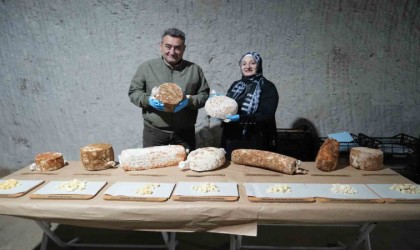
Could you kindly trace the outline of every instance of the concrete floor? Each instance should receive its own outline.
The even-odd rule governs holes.
[[[357,237],[357,227],[299,227],[293,226],[281,227],[265,226],[259,228],[259,237],[243,237],[244,244],[257,245],[306,246],[315,246],[319,247],[332,246],[339,241],[348,245]],[[80,237],[80,243],[101,243],[124,244],[163,244],[161,234],[152,232],[142,232],[96,229],[54,224],[53,227],[56,234],[66,242],[77,236]],[[420,222],[410,222],[379,223],[370,236],[372,249],[383,250],[393,249],[398,250],[413,250],[420,249]],[[6,216],[0,216],[0,250],[39,250],[42,238],[42,231],[35,222],[25,219]],[[216,250],[229,249],[229,235],[206,233],[177,233],[178,246],[176,250]],[[50,240],[47,248],[52,250],[61,249]],[[80,249],[97,249],[95,248],[76,248]],[[358,249],[364,249],[362,244]]]

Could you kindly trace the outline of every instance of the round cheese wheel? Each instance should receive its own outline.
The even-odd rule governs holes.
[[[358,169],[371,171],[380,170],[384,168],[383,163],[383,153],[381,150],[364,147],[353,147],[350,152],[350,162],[351,166]]]
[[[36,167],[35,169],[39,171],[49,171],[56,170],[61,168],[65,165],[63,156],[61,153],[57,152],[44,152],[46,153],[37,154],[35,157],[35,163]]]
[[[101,143],[96,144],[90,144],[85,146],[80,149],[80,155],[82,163],[85,169],[93,171],[107,169],[115,166],[114,157],[114,152],[112,146],[109,144]]]
[[[210,117],[221,119],[226,119],[227,114],[228,115],[233,115],[237,114],[238,108],[237,102],[233,99],[229,97],[225,96],[215,96],[208,99],[205,104],[205,110]]]
[[[182,89],[175,83],[163,83],[157,87],[155,94],[155,98],[162,102],[164,105],[166,111],[168,112],[172,112],[173,110],[178,104],[180,102],[184,99],[184,95]]]

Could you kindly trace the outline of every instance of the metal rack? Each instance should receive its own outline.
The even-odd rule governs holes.
[[[414,137],[401,133],[391,137],[371,137],[366,135],[362,133],[358,133],[358,138],[359,144],[362,146],[379,149],[383,151],[385,155],[410,155],[416,153],[416,147],[418,143],[418,139]]]
[[[412,136],[401,133],[391,137],[371,137],[361,133],[359,133],[358,136],[359,143],[361,146],[379,149],[384,152],[384,164],[393,164],[397,163],[401,164],[406,167],[397,169],[393,169],[417,183],[420,183],[420,143],[419,139]]]

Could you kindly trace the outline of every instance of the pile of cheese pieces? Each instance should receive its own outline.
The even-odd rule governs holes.
[[[18,181],[14,179],[9,179],[1,183],[0,184],[0,190],[7,190],[17,187],[15,186],[19,186],[21,183]]]
[[[357,192],[358,191],[349,185],[345,184],[333,184],[331,190],[333,193],[346,194],[356,194]]]
[[[142,195],[151,195],[155,192],[153,191],[160,186],[160,184],[156,184],[151,183],[144,185],[144,186],[139,189],[138,189],[136,193]]]
[[[65,182],[64,182],[58,186],[56,188],[63,191],[71,192],[85,190],[86,188],[87,181],[86,180],[82,181],[80,181],[77,179],[73,179],[73,180]]]
[[[276,184],[274,185],[269,187],[266,191],[268,193],[290,193],[292,190],[290,186],[286,184]]]
[[[388,189],[400,192],[404,194],[420,194],[420,187],[416,186],[418,185],[410,184],[394,184]]]
[[[192,188],[195,191],[201,193],[215,193],[219,192],[219,188],[213,183],[205,182],[207,183],[205,183],[198,185],[193,185]]]

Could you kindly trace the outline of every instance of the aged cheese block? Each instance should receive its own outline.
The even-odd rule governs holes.
[[[320,148],[316,157],[315,162],[318,169],[325,171],[332,171],[336,169],[338,163],[339,153],[339,146],[340,146],[339,142],[334,139],[330,138],[329,138],[324,141],[324,142]]]
[[[350,152],[350,165],[358,169],[371,171],[380,170],[384,168],[383,163],[383,153],[381,150],[364,147],[353,147]]]
[[[169,145],[167,146],[158,146],[143,148],[127,149],[122,151],[120,157],[120,163],[123,169],[128,171],[133,170],[141,170],[173,166],[177,166],[180,162],[185,160],[186,156],[186,152],[184,147],[180,145]]]
[[[62,154],[58,152],[44,152],[46,153],[37,154],[35,157],[35,170],[42,171],[49,171],[56,170],[62,168],[65,164],[64,159]]]
[[[101,170],[111,168],[117,164],[114,161],[114,152],[112,146],[109,144],[104,144],[100,143],[98,144],[90,144],[81,148],[80,149],[80,154],[81,160],[83,165],[86,170]]]
[[[210,117],[216,118],[224,120],[224,118],[225,120],[227,115],[233,115],[237,114],[238,108],[237,102],[233,99],[229,97],[225,96],[215,96],[208,99],[205,104],[205,110]]]
[[[301,161],[289,156],[267,151],[250,149],[237,149],[232,152],[231,157],[232,161],[236,164],[246,165],[250,166],[263,168],[290,175],[299,173],[306,174],[306,171],[299,168]]]
[[[182,89],[175,83],[163,83],[157,87],[154,97],[159,100],[163,103],[166,111],[168,112],[172,112],[179,102],[180,102],[184,99],[184,95]]]
[[[193,151],[188,154],[187,160],[179,163],[179,167],[183,170],[191,169],[191,170],[200,172],[203,171],[208,171],[216,169],[224,165],[225,161],[225,156],[226,152],[223,148],[205,147],[206,148],[201,148]]]

